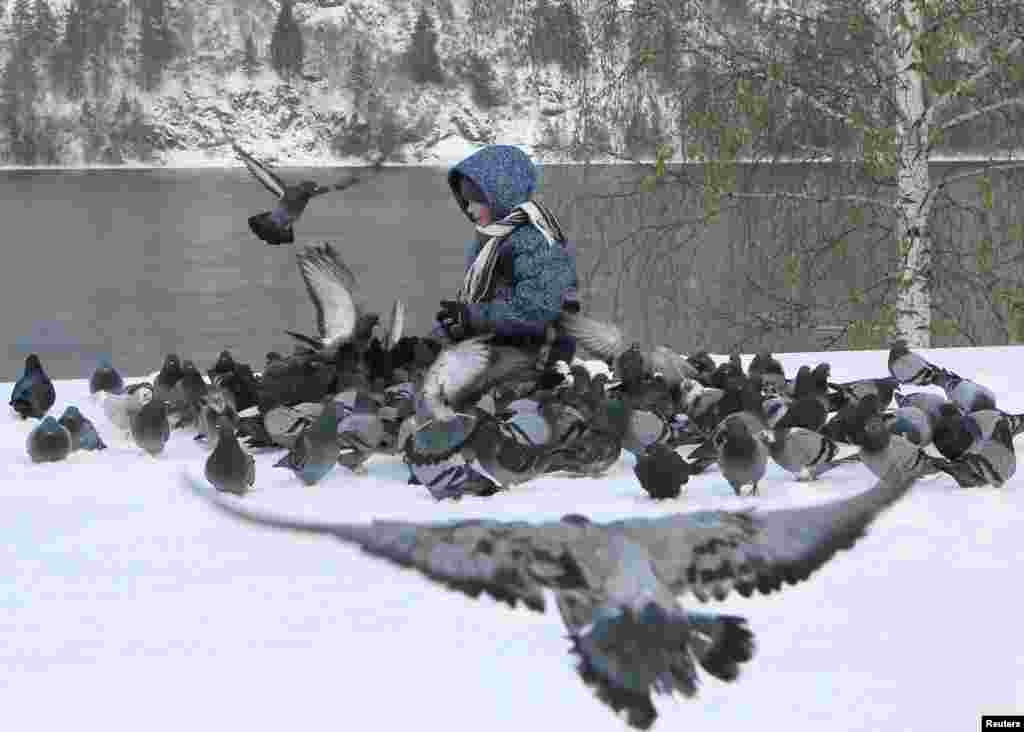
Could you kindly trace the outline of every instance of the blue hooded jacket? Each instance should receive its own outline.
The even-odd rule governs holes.
[[[478,331],[494,331],[497,335],[513,339],[536,339],[544,337],[546,326],[560,317],[566,300],[575,300],[577,283],[575,251],[568,245],[549,245],[543,234],[532,225],[527,224],[517,228],[502,241],[495,271],[494,294],[489,302],[468,304],[471,328]],[[514,146],[494,145],[482,148],[449,170],[448,181],[457,202],[468,218],[467,204],[460,192],[460,178],[469,177],[486,196],[494,221],[502,220],[516,206],[529,200],[536,186],[537,170],[527,155]],[[486,241],[479,236],[467,245],[467,271]]]

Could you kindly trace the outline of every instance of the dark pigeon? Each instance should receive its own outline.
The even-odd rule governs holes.
[[[29,434],[26,443],[26,450],[33,463],[56,462],[66,459],[72,450],[72,438],[70,432],[52,416],[45,416],[42,420]]]
[[[9,403],[12,408],[22,419],[31,418],[41,419],[54,404],[56,396],[54,385],[44,370],[37,354],[31,354],[26,357],[23,374],[14,385]]]
[[[130,421],[131,435],[136,444],[151,456],[156,456],[162,453],[170,436],[171,427],[168,418],[168,406],[165,401],[154,398],[143,405],[138,411],[131,415]]]
[[[214,428],[217,434],[216,445],[205,463],[205,477],[217,490],[243,496],[253,485],[255,478],[255,465],[254,458],[243,450],[239,444],[235,435],[235,427],[229,419],[222,417],[217,420]]]
[[[167,354],[161,369],[154,380],[152,385],[154,398],[168,401],[173,398],[172,390],[178,382],[182,376],[182,369],[181,362],[177,354]]]
[[[69,431],[72,439],[72,451],[83,450],[92,451],[105,449],[107,447],[100,437],[92,422],[87,418],[74,406],[68,406],[58,421]]]
[[[769,451],[763,440],[754,420],[749,419],[747,414],[738,412],[726,418],[716,431],[713,440],[718,452],[717,458],[722,475],[727,480],[737,496],[743,496],[742,486],[751,485],[751,495],[758,495],[758,483],[765,476]]]
[[[125,388],[125,384],[122,377],[116,369],[109,363],[104,362],[91,374],[89,386],[91,395],[101,391],[113,394],[122,394]]]
[[[295,185],[286,184],[268,165],[260,162],[236,144],[232,144],[233,149],[254,177],[278,199],[277,205],[270,211],[251,216],[248,220],[250,230],[265,243],[275,246],[294,242],[293,225],[301,216],[312,198],[333,191],[342,191],[357,184],[369,174],[377,172],[382,168],[383,157],[373,165],[365,168],[358,174],[351,175],[347,179],[325,187],[312,181],[303,181]]]
[[[690,474],[686,461],[674,450],[664,445],[654,444],[638,456],[634,469],[635,474],[645,492],[654,500],[661,500],[679,498],[682,488],[687,482]]]

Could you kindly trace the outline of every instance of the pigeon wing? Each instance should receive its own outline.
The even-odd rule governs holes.
[[[279,198],[284,197],[286,188],[284,182],[267,166],[258,161],[236,144],[233,142],[232,146],[236,154],[243,162],[253,176],[272,193]]]
[[[383,345],[386,350],[392,349],[398,342],[402,338],[405,326],[406,312],[405,306],[403,300],[395,300],[392,309],[386,341]]]
[[[689,380],[696,379],[699,375],[696,369],[679,354],[664,346],[657,346],[650,355],[652,369],[656,372],[660,372],[669,386],[674,386]]]
[[[348,340],[353,336],[360,312],[355,300],[356,281],[354,276],[328,241],[307,246],[298,252],[297,257],[300,272],[316,311],[318,332],[325,346],[340,344]]]
[[[561,323],[567,333],[574,338],[579,346],[605,360],[613,360],[622,355],[629,347],[624,334],[621,329],[613,324],[572,313],[563,313]]]
[[[483,592],[512,606],[519,602],[541,613],[545,607],[543,588],[576,585],[583,580],[570,552],[573,539],[582,530],[574,524],[560,522],[532,525],[521,522],[508,523],[476,520],[437,524],[418,524],[396,521],[376,521],[365,525],[294,520],[256,511],[218,495],[215,489],[184,473],[182,478],[191,490],[221,512],[243,521],[275,529],[331,536],[401,566],[415,569],[431,580],[475,598]]]
[[[841,550],[850,548],[865,535],[866,529],[881,512],[905,495],[915,479],[900,471],[892,470],[871,489],[849,498],[819,505],[766,512],[745,511],[741,512],[706,511],[656,518],[632,518],[617,522],[633,540],[646,546],[654,560],[658,574],[677,595],[690,590],[699,600],[724,599],[733,588],[748,597],[756,590],[765,595],[781,589],[784,583],[795,584],[806,579]]]

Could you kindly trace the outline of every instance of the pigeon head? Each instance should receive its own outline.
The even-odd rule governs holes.
[[[279,352],[273,351],[269,351],[266,355],[265,359],[268,364],[283,360],[282,356]]]
[[[892,434],[884,422],[881,416],[877,414],[869,418],[865,423],[862,431],[860,435],[860,444],[863,449],[872,452],[883,450],[888,446],[892,438]]]
[[[700,373],[710,373],[715,370],[715,363],[707,351],[700,351],[695,354],[688,356],[685,360]]]
[[[30,372],[41,371],[42,367],[40,360],[37,354],[33,353],[27,356],[25,362],[25,370]]]
[[[225,349],[221,351],[214,366],[214,371],[229,371],[234,369],[235,365],[235,361],[230,351]]]
[[[329,190],[312,181],[303,181],[296,186],[296,191],[297,197],[301,200],[307,200],[314,196]]]
[[[164,362],[164,369],[180,369],[182,364],[178,355],[172,353],[167,355]]]
[[[81,420],[83,417],[77,407],[73,406],[68,406],[65,410],[62,416],[62,419],[66,418],[76,420]]]
[[[40,430],[51,432],[59,431],[64,428],[59,424],[58,420],[51,415],[48,415],[43,418],[39,426]]]
[[[154,392],[152,388],[147,383],[139,386],[134,390],[133,394],[140,405],[144,405],[153,400]]]

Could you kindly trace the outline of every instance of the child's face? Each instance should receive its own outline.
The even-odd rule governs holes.
[[[486,226],[492,223],[491,211],[487,205],[482,203],[471,202],[469,205],[469,212],[475,222],[480,226]]]

